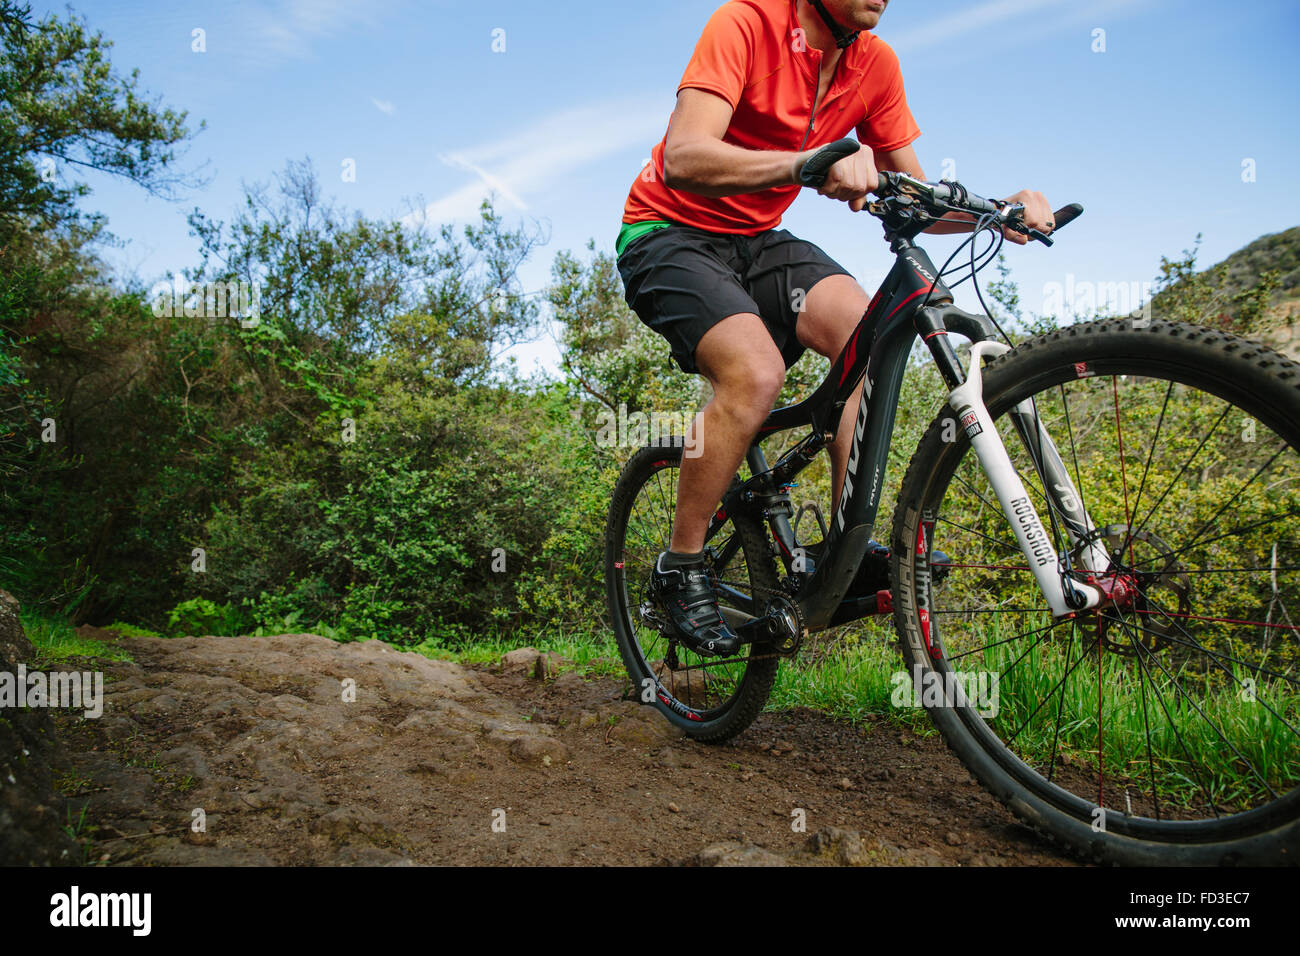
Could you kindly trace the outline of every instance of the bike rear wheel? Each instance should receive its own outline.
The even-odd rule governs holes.
[[[1205,328],[1156,321],[1139,328],[1129,319],[1080,324],[1030,340],[986,366],[984,401],[1056,548],[1080,568],[1086,545],[1071,543],[1009,413],[1019,402],[1032,401],[1096,527],[1092,539],[1110,556],[1104,579],[1126,585],[1112,606],[1054,620],[966,436],[946,408],[922,439],[903,482],[894,519],[895,624],[919,700],[965,766],[1023,820],[1089,857],[1114,863],[1211,865],[1297,862],[1300,857],[1300,489],[1300,367],[1258,344]],[[929,555],[935,549],[951,556],[942,584],[933,583]]]
[[[683,447],[679,437],[639,449],[626,463],[615,488],[606,528],[605,569],[608,608],[618,645],[637,700],[654,706],[691,737],[705,742],[720,742],[739,734],[758,716],[769,697],[780,662],[778,655],[760,645],[745,645],[734,658],[703,657],[664,635],[650,597],[650,578],[657,555],[669,547]],[[706,544],[707,562],[718,583],[720,609],[735,625],[746,615],[756,614],[763,595],[779,591],[779,580],[762,526],[748,515],[730,515]]]

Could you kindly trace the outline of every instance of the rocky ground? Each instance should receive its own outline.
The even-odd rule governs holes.
[[[106,710],[99,720],[56,714],[64,751],[53,777],[87,863],[162,865],[214,864],[987,865],[1068,863],[980,789],[936,737],[923,738],[884,722],[857,729],[805,710],[766,714],[733,744],[707,747],[686,740],[652,709],[621,700],[623,686],[613,678],[588,678],[530,650],[514,652],[493,668],[474,669],[395,650],[377,642],[340,644],[312,635],[225,638],[125,639],[103,632],[131,655],[133,663],[92,662],[106,673]]]

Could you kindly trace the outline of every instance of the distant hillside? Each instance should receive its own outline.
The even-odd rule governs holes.
[[[1278,284],[1273,293],[1274,303],[1290,298],[1300,297],[1300,225],[1281,232],[1262,236],[1229,256],[1219,265],[1227,267],[1228,291],[1235,293],[1243,292],[1255,284],[1264,272],[1274,270],[1279,271]]]
[[[1164,263],[1165,287],[1152,298],[1152,314],[1218,326],[1262,340],[1300,360],[1300,255],[1300,225],[1278,233],[1264,235],[1207,269],[1195,272],[1188,260]]]

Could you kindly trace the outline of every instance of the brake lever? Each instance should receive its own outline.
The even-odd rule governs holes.
[[[1024,208],[1023,204],[1017,203],[1003,207],[1001,217],[1004,221],[1004,225],[1019,233],[1050,247],[1054,244],[1054,240],[1037,229],[1026,228],[1022,221],[1013,220],[1009,217],[1018,213],[1023,213]]]

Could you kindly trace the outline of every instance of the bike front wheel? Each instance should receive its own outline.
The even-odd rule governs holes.
[[[950,409],[941,413],[922,439],[902,485],[894,519],[895,622],[919,703],[972,774],[1031,826],[1092,858],[1112,863],[1201,865],[1295,863],[1300,859],[1300,436],[1300,366],[1255,343],[1206,328],[1158,321],[1114,320],[1084,323],[1031,339],[986,366],[984,402],[1059,554],[1126,586],[1105,608],[1056,618],[1051,614],[971,446]],[[1055,445],[1093,526],[1086,540],[1067,534],[1064,514],[1054,508],[1065,488],[1048,489],[1009,412],[1030,402]],[[936,582],[931,552],[947,554],[949,566]],[[1108,554],[1108,568],[1094,567],[1100,553]]]

